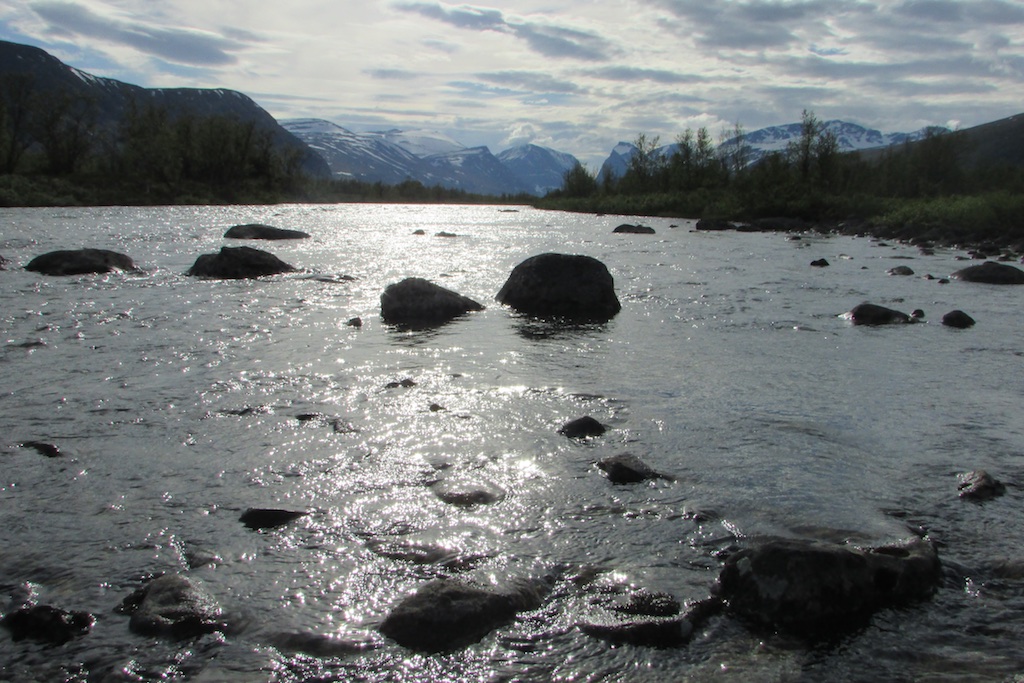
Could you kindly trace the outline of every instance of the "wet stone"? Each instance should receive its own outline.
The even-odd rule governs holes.
[[[70,612],[46,605],[37,605],[19,609],[4,616],[0,621],[0,625],[11,633],[12,640],[17,641],[26,639],[60,645],[88,633],[95,622],[95,616],[83,611]]]
[[[246,527],[255,530],[271,529],[283,526],[297,519],[308,515],[308,512],[277,509],[250,508],[243,513],[239,519]]]
[[[1006,485],[997,480],[985,470],[978,470],[958,475],[958,489],[960,497],[968,500],[979,501],[991,500],[1004,494],[1006,489]]]
[[[217,603],[197,582],[181,575],[171,574],[155,578],[123,601],[121,611],[132,615],[129,624],[130,631],[140,635],[169,637],[177,639],[194,637],[205,634],[230,630],[222,609]]]
[[[619,484],[636,483],[665,477],[651,468],[638,457],[632,454],[626,453],[605,458],[597,463],[597,467],[603,471],[611,482]]]
[[[597,420],[590,416],[585,416],[573,420],[563,425],[558,431],[560,435],[575,439],[600,436],[606,432],[607,428]]]

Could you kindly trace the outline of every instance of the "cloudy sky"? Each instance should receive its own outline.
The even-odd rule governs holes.
[[[839,118],[889,132],[916,130],[926,125],[974,125],[1024,112],[1024,1],[1014,0],[516,0],[463,4],[418,0],[5,0],[0,9],[0,39],[40,46],[70,65],[92,73],[150,87],[219,87],[243,91],[278,118],[321,117],[355,131],[397,128],[441,130],[467,145],[488,145],[494,153],[526,141],[573,153],[594,169],[619,140],[632,140],[641,132],[670,143],[687,128],[708,127],[715,137],[738,122],[746,130],[797,121],[805,108],[824,120]]]

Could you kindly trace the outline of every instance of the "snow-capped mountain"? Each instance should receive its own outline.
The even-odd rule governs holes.
[[[526,185],[530,194],[543,195],[552,190],[562,187],[565,173],[573,168],[578,162],[574,156],[545,147],[531,144],[527,144],[511,148],[499,153],[496,158],[514,175]]]
[[[419,158],[410,152],[388,141],[385,137],[372,134],[357,134],[330,122],[317,119],[295,119],[283,121],[282,125],[294,135],[302,140],[326,161],[334,176],[390,184],[398,184],[411,177],[415,177],[427,171]]]
[[[438,186],[461,189],[472,193],[494,195],[526,193],[540,195],[561,186],[564,172],[576,163],[575,157],[532,145],[505,151],[501,159],[492,154],[487,147],[467,147],[449,137],[437,132],[392,130],[380,132],[356,133],[330,122],[316,119],[293,119],[282,121],[284,127],[324,157],[335,177],[394,184],[412,179],[429,187]]]
[[[912,133],[884,133],[852,123],[839,120],[832,120],[824,123],[824,130],[835,135],[840,152],[849,152],[884,147],[922,139],[930,132],[946,132],[946,128],[925,128]],[[799,139],[802,134],[802,123],[792,123],[786,125],[763,128],[746,134],[741,141],[752,150],[749,160],[752,164],[771,152],[784,152],[791,143]],[[735,137],[721,144],[724,146],[734,146],[739,141]]]
[[[841,120],[832,120],[824,123],[825,130],[835,135],[840,152],[848,152],[879,148],[920,140],[930,133],[949,132],[945,128],[930,127],[911,133],[885,133]],[[741,139],[733,138],[722,142],[719,148],[733,147],[741,142],[748,148],[747,163],[755,163],[772,152],[785,152],[790,144],[798,140],[803,132],[800,122],[764,128],[747,133]],[[637,150],[633,143],[621,142],[614,147],[602,166],[600,174],[610,173],[614,177],[620,177],[625,173],[630,160]],[[677,145],[673,144],[660,147],[655,152],[668,159],[675,152]]]
[[[487,147],[473,147],[428,156],[423,159],[436,171],[436,179],[446,186],[462,188],[475,193],[492,195],[529,193],[529,188],[491,153]]]
[[[603,163],[597,177],[602,178],[607,177],[618,178],[623,176],[628,168],[630,161],[638,149],[633,143],[619,141],[613,148],[608,157]],[[678,146],[674,144],[659,147],[655,150],[656,154],[666,160],[672,156]]]
[[[400,147],[418,157],[426,157],[438,154],[454,152],[465,149],[464,145],[443,134],[436,131],[422,130],[404,131],[395,129],[379,133],[387,142]]]

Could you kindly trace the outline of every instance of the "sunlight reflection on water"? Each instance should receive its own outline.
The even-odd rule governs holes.
[[[99,678],[130,661],[137,680],[202,673],[212,680],[698,680],[713,676],[736,680],[827,679],[856,665],[867,676],[943,679],[946,671],[928,658],[959,638],[958,611],[977,623],[996,620],[1000,634],[970,647],[993,677],[1012,671],[1024,625],[1013,615],[992,616],[964,591],[948,591],[886,633],[870,629],[847,648],[809,659],[802,650],[760,640],[729,620],[716,621],[684,649],[612,648],[575,628],[593,596],[583,576],[670,593],[684,602],[707,597],[725,549],[749,535],[851,533],[885,541],[926,526],[941,538],[950,561],[970,569],[1024,542],[1020,514],[1004,505],[960,507],[951,478],[958,471],[986,466],[1012,480],[1024,457],[1018,294],[884,275],[894,255],[914,255],[918,270],[946,274],[956,267],[949,252],[924,257],[908,247],[881,248],[866,240],[811,237],[796,245],[777,235],[691,232],[692,223],[644,218],[659,231],[654,238],[610,234],[623,219],[478,206],[298,206],[1,210],[6,220],[33,235],[0,234],[2,254],[17,264],[48,250],[86,242],[126,251],[145,268],[144,274],[46,279],[15,268],[0,273],[1,406],[9,429],[0,484],[0,586],[36,582],[47,600],[105,615],[147,575],[190,570],[224,602],[254,616],[245,632],[222,642],[147,647],[114,615],[54,655],[0,640],[0,678],[88,661]],[[435,656],[412,654],[376,634],[374,628],[399,598],[431,578],[468,575],[483,581],[549,574],[557,579],[546,603],[466,649]],[[624,311],[607,324],[569,326],[519,316],[492,300],[515,264],[545,250],[589,254],[608,264]],[[218,250],[227,227],[250,221],[307,231],[313,239],[264,246],[303,271],[253,282],[200,280],[183,276],[198,254]],[[379,297],[385,286],[408,276],[422,276],[485,303],[487,309],[433,329],[403,332],[379,321]],[[984,322],[964,335],[934,323],[894,329],[854,328],[836,316],[866,298],[897,307],[926,307],[931,320],[960,307]],[[631,451],[672,479],[613,487],[596,466],[598,459]],[[247,507],[282,507],[310,513],[278,531],[250,532],[237,519]],[[589,413],[611,429],[602,437],[575,442],[556,433],[563,422]],[[15,444],[32,440],[54,441],[65,457],[40,458]],[[907,654],[905,672],[870,664],[884,651]],[[836,263],[826,272],[806,265],[820,255]],[[1011,598],[1020,585],[984,588]],[[189,556],[220,558],[190,569]]]

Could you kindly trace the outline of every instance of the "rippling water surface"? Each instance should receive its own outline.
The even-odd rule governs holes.
[[[1024,481],[1024,337],[1020,321],[1022,288],[931,281],[962,267],[951,251],[925,256],[913,248],[853,238],[694,232],[691,222],[478,207],[289,205],[281,207],[0,209],[0,255],[12,262],[0,274],[0,599],[29,589],[41,603],[97,615],[92,633],[58,647],[0,638],[0,680],[402,681],[461,680],[659,681],[1012,680],[1024,671],[1024,517],[1016,482]],[[784,638],[753,634],[727,617],[715,617],[680,648],[613,647],[578,630],[588,599],[579,576],[670,593],[682,602],[706,598],[719,572],[721,551],[751,536],[850,537],[877,543],[905,538],[927,532],[945,564],[945,583],[930,603],[879,613],[868,627],[838,644],[810,648]],[[413,654],[377,634],[374,628],[400,598],[432,578],[463,575],[481,581],[536,575],[557,577],[545,604],[461,651],[438,655]],[[492,300],[515,264],[543,251],[588,254],[608,264],[624,310],[605,325],[565,326],[520,317]],[[245,624],[240,633],[175,643],[132,635],[114,608],[148,577],[161,572],[188,572]],[[183,276],[199,254],[219,250],[227,227],[252,221],[310,232],[311,240],[247,244],[272,251],[302,272],[254,281],[214,281]],[[422,276],[487,304],[486,310],[432,330],[407,332],[380,323],[379,297],[387,283]],[[21,270],[35,254],[87,245],[132,255],[143,273],[54,278]],[[929,324],[857,329],[837,315],[866,300],[904,310],[925,309]],[[594,465],[597,459],[630,451],[674,479],[616,487]],[[1008,495],[982,505],[958,500],[956,474],[981,467],[1009,484]],[[310,511],[284,529],[257,534],[237,519],[248,506]],[[613,428],[605,436],[580,444],[556,433],[564,421],[589,414]],[[445,488],[488,491],[495,502],[463,507],[440,499]],[[941,327],[941,315],[958,307],[979,321],[972,330]],[[654,236],[611,234],[625,220],[655,226]],[[63,454],[51,459],[18,443],[52,442]],[[895,265],[911,265],[917,276],[888,276]],[[809,268],[810,261],[825,257],[831,268]]]

